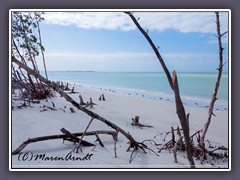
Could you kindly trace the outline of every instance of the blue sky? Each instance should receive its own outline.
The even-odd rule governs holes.
[[[44,15],[45,19],[41,24],[42,40],[46,50],[45,54],[47,69],[51,71],[60,71],[65,70],[78,71],[162,71],[161,66],[151,48],[146,40],[126,14],[118,12],[48,12]],[[218,48],[216,35],[215,14],[214,12],[134,12],[136,18],[140,17],[139,22],[143,28],[147,30],[154,43],[160,47],[159,51],[162,55],[166,64],[170,71],[174,69],[179,72],[185,71],[216,71],[218,64]],[[221,12],[220,18],[222,25],[222,32],[228,31],[228,18],[227,13]],[[224,62],[228,60],[228,39],[227,35],[223,37],[224,55]],[[227,65],[223,70],[227,70]],[[43,69],[40,64],[40,69]]]

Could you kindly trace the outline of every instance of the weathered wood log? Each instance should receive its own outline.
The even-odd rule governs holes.
[[[49,140],[60,139],[64,139],[62,140],[69,138],[67,137],[70,137],[65,134],[59,134],[61,135],[56,135],[44,136],[40,137],[30,138],[26,141],[24,142],[17,148],[12,152],[12,155],[19,154],[27,145],[32,143],[44,141]],[[105,134],[110,135],[112,136],[114,141],[118,140],[117,139],[117,135],[116,131],[108,131],[104,130],[100,130],[98,131],[90,131],[85,133],[85,136],[100,134]],[[77,136],[82,136],[83,134],[83,132],[79,132],[81,133],[72,133],[72,135]],[[63,127],[61,130],[64,129]]]

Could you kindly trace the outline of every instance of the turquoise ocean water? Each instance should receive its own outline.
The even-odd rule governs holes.
[[[50,80],[70,81],[76,84],[92,88],[96,88],[105,91],[109,91],[113,93],[130,95],[139,96],[145,98],[174,102],[174,98],[173,93],[168,83],[166,76],[163,72],[90,72],[68,71],[49,71],[48,74]],[[211,72],[207,73],[206,72],[202,73],[178,73],[178,78],[180,90],[183,102],[187,105],[200,107],[207,108],[210,102],[215,84],[217,76],[217,72]],[[218,94],[218,99],[216,102],[215,109],[224,110],[228,110],[228,94],[229,90],[228,85],[228,73],[223,73],[221,80],[220,88]]]

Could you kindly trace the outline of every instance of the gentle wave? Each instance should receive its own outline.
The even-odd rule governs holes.
[[[166,101],[170,102],[174,102],[174,98],[172,90],[170,88],[164,73],[158,73],[136,72],[132,73],[130,72],[126,73],[120,72],[115,73],[113,72],[49,72],[49,78],[53,80],[59,80],[68,81],[88,87],[120,94],[132,95],[152,99]],[[180,90],[183,102],[187,105],[201,107],[208,107],[211,99],[216,79],[216,75],[212,73],[178,73]],[[228,110],[228,77],[226,73],[222,75],[221,84],[218,95],[218,99],[215,104],[215,108],[221,110]]]

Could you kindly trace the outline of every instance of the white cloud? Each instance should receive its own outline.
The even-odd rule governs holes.
[[[215,16],[215,12],[134,12],[134,15],[136,18],[140,18],[139,22],[145,29],[161,31],[168,29],[174,29],[179,31],[183,33],[195,32],[206,33],[216,33]],[[125,14],[121,12],[48,12],[44,15],[46,24],[47,23],[65,25],[74,25],[80,28],[84,28],[88,29],[91,28],[104,29],[108,29],[112,30],[119,29],[126,31],[132,30],[136,28],[130,18]],[[222,32],[225,32],[228,28],[228,17],[227,13],[220,13],[220,17]]]
[[[47,12],[44,16],[46,23],[64,25],[74,25],[80,28],[84,28],[87,29],[91,28],[104,29],[109,29],[113,30],[116,29],[120,29],[126,31],[131,30],[135,28],[131,21],[127,16],[122,13],[106,12]]]
[[[45,56],[48,70],[83,70],[106,71],[161,71],[162,69],[154,53],[145,52],[139,53],[127,53],[123,52],[119,53],[100,53],[96,54],[76,53],[48,52],[50,53],[46,52]],[[195,71],[207,70],[206,67],[210,70],[214,70],[218,63],[217,59],[217,55],[213,54],[182,53],[166,53],[162,55],[164,59],[166,64],[170,70],[176,69],[178,71],[190,71],[197,70]],[[41,61],[38,62],[41,63]]]

